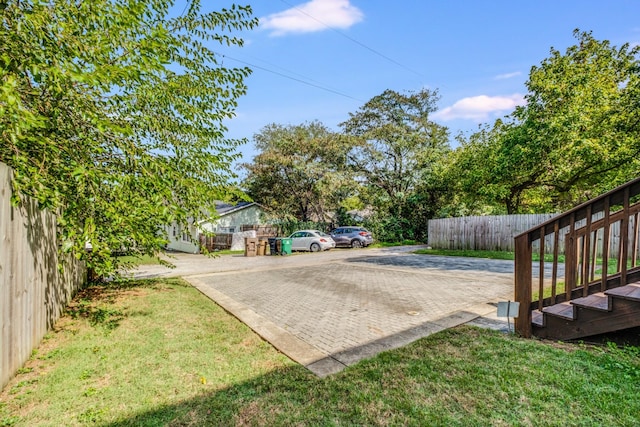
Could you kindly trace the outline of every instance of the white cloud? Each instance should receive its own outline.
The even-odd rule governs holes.
[[[524,105],[525,101],[522,95],[517,93],[509,96],[491,96],[483,95],[464,98],[456,102],[452,105],[436,112],[433,117],[445,121],[457,119],[466,119],[480,122],[488,119],[492,116],[509,112],[519,105]]]
[[[345,29],[363,20],[364,15],[361,10],[350,4],[349,0],[312,0],[299,6],[291,8],[282,12],[269,15],[260,19],[260,26],[264,29],[271,30],[271,35],[275,36],[279,36],[291,33],[301,33],[321,31],[331,28]]]
[[[515,72],[502,74],[495,76],[494,80],[501,80],[508,79],[519,76],[523,73],[521,73],[520,71]]]

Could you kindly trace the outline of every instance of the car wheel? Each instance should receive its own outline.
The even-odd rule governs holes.
[[[317,243],[312,243],[310,246],[310,251],[312,252],[316,252],[320,251],[320,245]]]
[[[351,242],[351,247],[354,248],[361,248],[363,246],[362,242],[356,239]]]

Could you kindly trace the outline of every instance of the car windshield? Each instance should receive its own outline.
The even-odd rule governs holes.
[[[322,237],[330,237],[329,235],[321,231],[316,231],[317,234]]]

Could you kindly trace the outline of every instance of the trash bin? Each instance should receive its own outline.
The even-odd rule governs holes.
[[[276,247],[277,238],[268,238],[269,249],[270,255],[278,255],[277,246]]]
[[[257,255],[258,238],[247,238],[249,237],[245,238],[245,247],[244,256],[247,257],[252,257]]]
[[[290,238],[282,238],[281,241],[281,255],[287,255],[292,253],[292,239]]]

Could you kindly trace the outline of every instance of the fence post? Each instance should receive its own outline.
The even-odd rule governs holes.
[[[519,235],[515,239],[515,301],[519,302],[519,311],[518,316],[515,320],[515,330],[521,336],[527,338],[531,337],[532,331],[531,297],[532,289],[532,248],[528,233]]]

